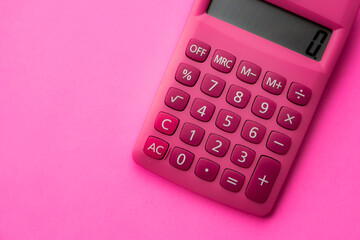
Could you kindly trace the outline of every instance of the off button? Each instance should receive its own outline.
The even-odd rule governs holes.
[[[201,41],[194,39],[192,39],[190,40],[185,53],[186,53],[186,56],[195,61],[200,62],[204,62],[207,58],[209,54],[211,48],[210,45],[207,44]]]

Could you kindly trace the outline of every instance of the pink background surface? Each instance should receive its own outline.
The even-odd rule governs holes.
[[[326,91],[297,160],[273,213],[267,218],[255,217],[211,201],[158,177],[132,162],[131,150],[191,7],[193,0],[173,1],[160,0],[144,1],[105,0],[49,1],[2,0],[0,6],[0,239],[223,239],[354,239],[360,237],[360,189],[359,185],[360,159],[359,95],[360,85],[360,17],[358,16],[346,47]]]

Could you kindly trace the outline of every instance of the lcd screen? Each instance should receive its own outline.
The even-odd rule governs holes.
[[[269,3],[262,0],[212,0],[209,6],[207,13],[212,16],[236,26],[292,50],[315,60],[320,61],[324,53],[332,33],[332,30]]]

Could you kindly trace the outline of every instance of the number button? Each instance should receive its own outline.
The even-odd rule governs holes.
[[[168,143],[158,138],[150,136],[147,140],[144,146],[144,148],[143,150],[147,156],[160,160],[163,159],[168,149],[169,145]]]
[[[199,120],[204,122],[208,122],[211,118],[215,110],[215,105],[207,101],[200,99],[196,98],[198,99],[195,99],[190,112],[191,116]]]
[[[226,84],[224,80],[220,78],[210,74],[206,74],[203,80],[201,87],[202,92],[203,92],[208,95],[214,97],[219,97],[221,94]]]
[[[200,178],[207,181],[214,181],[219,171],[220,166],[216,163],[207,159],[203,158],[200,158],[195,169],[195,174]]]
[[[175,78],[178,82],[187,86],[191,87],[195,85],[198,79],[200,74],[200,70],[188,64],[182,63],[181,63],[178,68],[176,73]]]
[[[216,126],[222,130],[228,132],[232,133],[235,132],[239,124],[241,119],[240,116],[230,111],[223,109],[219,112],[216,122]]]
[[[290,130],[296,130],[298,127],[301,121],[301,114],[298,112],[290,108],[286,107],[282,107],[278,116],[277,121],[278,124],[283,127]]]
[[[287,153],[290,147],[291,143],[291,138],[283,134],[278,132],[272,131],[268,139],[267,144],[267,148],[272,151],[279,154],[283,155]]]
[[[176,88],[170,87],[165,98],[165,104],[169,107],[175,110],[180,111],[184,110],[189,100],[190,96],[189,94],[183,91]]]
[[[241,134],[244,139],[250,142],[257,144],[261,142],[265,134],[266,130],[266,128],[260,124],[249,120],[248,119],[245,123]]]
[[[210,135],[207,141],[206,146],[205,148],[207,152],[215,156],[220,157],[224,157],[227,152],[230,145],[230,141],[227,139],[221,136],[214,134],[210,134]]]
[[[249,101],[251,95],[250,91],[246,90],[246,89],[236,85],[232,85],[229,90],[227,96],[226,101],[231,105],[238,108],[245,108]]]
[[[282,76],[278,74],[271,72],[267,72],[263,80],[262,86],[264,90],[268,92],[273,94],[278,95],[282,93],[286,85],[287,80]]]
[[[180,139],[184,142],[192,146],[198,146],[201,142],[205,133],[205,131],[201,128],[193,124],[189,123],[185,123],[181,131],[180,135]]]
[[[279,173],[281,168],[281,164],[277,161],[266,156],[262,156],[259,161],[254,172],[252,177],[249,183],[245,195],[250,199],[256,202],[260,203],[264,203],[267,199],[270,193]]]
[[[232,153],[231,157],[231,161],[235,164],[241,167],[245,168],[249,168],[251,165],[255,157],[255,151],[247,147],[240,145],[236,145]]]
[[[301,84],[297,83],[292,83],[289,90],[287,98],[292,102],[299,105],[304,106],[308,103],[311,97],[312,93],[311,89]]]
[[[276,107],[276,103],[273,101],[267,98],[261,96],[257,96],[253,104],[252,108],[252,112],[257,116],[261,118],[268,119],[270,119],[275,111]]]
[[[193,154],[190,152],[181,148],[175,147],[171,154],[170,159],[169,161],[172,166],[181,170],[185,171],[189,169],[194,159],[194,154]]]
[[[221,178],[220,185],[224,188],[230,191],[235,192],[239,192],[243,184],[245,179],[244,175],[241,174],[235,171],[228,169],[226,169],[223,174]]]
[[[246,61],[242,61],[240,65],[239,66],[237,73],[237,77],[241,80],[247,83],[253,84],[257,81],[259,77],[261,72],[261,68],[258,66],[250,62]]]

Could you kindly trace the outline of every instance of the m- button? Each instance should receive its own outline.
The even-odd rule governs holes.
[[[278,95],[282,93],[286,85],[287,80],[282,76],[278,74],[271,72],[267,72],[263,80],[262,86],[264,90],[268,92],[273,94]]]

